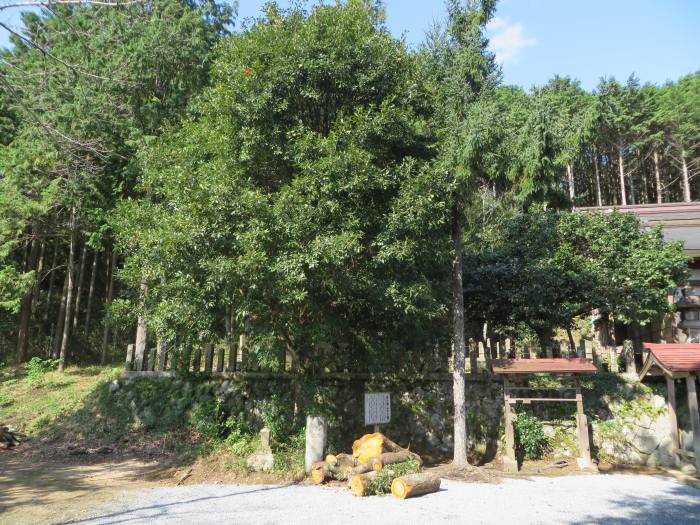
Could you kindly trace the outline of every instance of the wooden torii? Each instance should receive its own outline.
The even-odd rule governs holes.
[[[667,406],[671,439],[674,455],[687,454],[680,448],[676,406],[675,381],[679,379],[685,379],[687,388],[687,397],[693,435],[694,460],[697,469],[700,473],[700,414],[696,386],[696,380],[700,375],[700,344],[666,344],[644,343],[643,347],[649,351],[639,375],[641,381],[648,376],[662,375],[666,378],[667,390]]]
[[[580,384],[580,374],[597,373],[597,369],[590,359],[578,358],[555,358],[541,359],[497,359],[492,361],[493,373],[502,377],[504,385],[504,405],[506,444],[506,456],[504,460],[504,466],[507,471],[516,472],[518,467],[515,451],[515,433],[511,405],[520,402],[527,404],[534,402],[575,402],[577,407],[577,427],[579,456],[577,460],[579,468],[592,468],[588,427],[587,419],[583,409],[583,399]],[[573,376],[575,380],[575,387],[546,388],[517,386],[519,382],[537,373],[545,373],[562,376]],[[559,393],[559,397],[522,397],[527,391],[547,391]],[[575,397],[562,397],[564,392],[575,392]],[[516,387],[510,383],[515,381]]]

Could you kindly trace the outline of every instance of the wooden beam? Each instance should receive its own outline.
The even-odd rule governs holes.
[[[532,401],[541,402],[577,402],[576,398],[521,398],[509,397],[508,402],[512,404],[519,402],[522,402],[529,405]]]
[[[577,387],[551,387],[553,388],[547,387],[516,387],[511,386],[507,387],[508,392],[515,391],[545,391],[543,390],[550,391],[575,391]]]
[[[506,471],[517,472],[518,468],[515,452],[515,435],[513,417],[510,405],[511,403],[509,398],[508,389],[509,382],[507,378],[504,378],[504,414],[505,426],[506,448],[506,455],[504,458],[504,467]]]
[[[691,420],[693,435],[693,448],[695,456],[695,462],[697,470],[700,471],[700,412],[698,406],[698,400],[695,383],[696,377],[691,375],[686,378],[688,401],[689,411]]]
[[[588,423],[583,408],[582,396],[579,379],[577,377],[576,382],[576,393],[577,415],[577,427],[578,435],[579,457],[577,461],[580,468],[589,468],[592,466],[590,450],[590,446],[588,430]]]
[[[676,450],[680,448],[677,417],[676,402],[675,381],[673,378],[666,376],[667,392],[667,409],[668,415],[669,433],[671,441],[671,447]],[[677,461],[676,456],[673,461]]]

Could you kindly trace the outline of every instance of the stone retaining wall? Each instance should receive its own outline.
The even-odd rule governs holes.
[[[256,430],[263,428],[266,411],[275,410],[291,419],[293,413],[314,413],[327,416],[329,421],[329,439],[332,450],[348,450],[356,437],[373,429],[364,425],[364,392],[389,392],[391,397],[392,422],[379,428],[394,440],[431,459],[447,458],[451,455],[453,442],[452,403],[452,383],[450,374],[433,374],[428,377],[401,378],[366,374],[325,376],[303,381],[290,374],[244,374],[215,378],[173,378],[172,381],[199,382],[207,380],[213,383],[215,394],[231,413]],[[614,463],[657,465],[672,465],[664,386],[660,384],[650,388],[615,374],[601,373],[583,385],[585,410],[591,424],[593,456]],[[489,461],[498,453],[503,433],[502,385],[499,380],[487,376],[467,379],[467,417],[470,447],[474,460]],[[564,403],[542,403],[526,406],[520,405],[515,409],[532,411],[542,421],[552,444],[554,455],[576,456],[575,406],[563,407]],[[145,379],[140,376],[121,380],[128,382]],[[681,427],[688,426],[680,413]],[[685,443],[689,446],[692,440],[686,436]]]

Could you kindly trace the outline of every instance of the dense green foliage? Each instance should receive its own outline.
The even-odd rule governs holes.
[[[478,233],[479,250],[467,251],[465,266],[474,270],[465,274],[465,309],[475,330],[474,337],[480,340],[482,323],[516,332],[525,327],[537,335],[541,344],[546,345],[557,328],[572,328],[575,319],[597,309],[622,322],[645,324],[655,319],[659,312],[669,311],[667,290],[686,280],[688,260],[677,242],[664,242],[659,228],[643,230],[636,215],[620,213],[558,213],[532,210],[495,221]]]
[[[549,449],[549,443],[544,431],[541,421],[535,417],[526,413],[522,412],[515,415],[514,420],[514,425],[516,441],[516,454],[524,459],[533,460],[541,459]]]
[[[592,94],[572,79],[559,77],[529,92],[502,83],[483,28],[495,11],[494,0],[448,1],[447,17],[416,50],[390,34],[384,23],[382,3],[357,0],[283,9],[271,2],[260,16],[230,33],[232,11],[208,0],[165,0],[111,7],[90,4],[62,5],[24,15],[22,31],[14,36],[0,66],[0,340],[4,360],[13,350],[19,362],[34,356],[84,362],[120,356],[124,343],[132,341],[137,317],[145,322],[147,345],[238,339],[243,332],[257,361],[280,369],[285,353],[294,367],[310,374],[323,369],[328,347],[371,369],[415,366],[421,356],[450,353],[450,313],[455,313],[455,269],[463,269],[466,333],[478,338],[484,323],[503,331],[531,330],[544,345],[556,328],[567,328],[594,309],[623,322],[647,323],[666,309],[665,290],[683,281],[685,260],[678,244],[662,242],[660,231],[642,231],[633,215],[570,213],[571,205],[689,199],[697,194],[693,177],[698,168],[699,74],[660,87],[605,78]]]

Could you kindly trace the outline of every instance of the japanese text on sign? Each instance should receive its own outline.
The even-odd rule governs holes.
[[[364,400],[365,425],[372,425],[389,423],[391,418],[390,393],[365,393]]]

